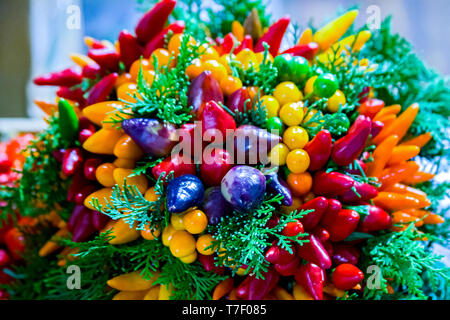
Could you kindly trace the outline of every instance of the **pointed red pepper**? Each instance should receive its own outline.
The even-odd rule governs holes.
[[[135,32],[138,39],[141,43],[145,44],[154,38],[157,34],[163,30],[165,24],[173,10],[176,4],[176,0],[163,0],[155,4],[155,6],[151,9],[141,18],[136,27]]]
[[[288,250],[282,248],[282,247],[278,246],[276,241],[274,241],[271,247],[266,251],[265,255],[265,259],[269,262],[275,264],[286,264],[290,262],[294,259],[295,259],[297,251],[295,246],[291,246],[292,252],[291,254]]]
[[[174,172],[174,177],[178,177],[183,175],[190,174],[195,175],[196,171],[196,167],[192,160],[186,156],[181,156],[177,154],[177,155],[170,156],[154,167],[152,169],[152,174],[155,179],[159,178],[164,171],[165,173],[164,177],[172,171]]]
[[[38,77],[34,79],[34,84],[42,86],[56,86],[71,87],[75,85],[80,84],[82,81],[81,69],[78,67],[73,67],[57,72],[51,73]]]
[[[76,193],[74,200],[75,203],[79,205],[81,205],[85,202],[84,201],[89,195],[98,190],[98,188],[97,186],[92,184],[90,184],[83,186],[83,187],[80,191]]]
[[[354,187],[346,192],[339,196],[339,200],[344,203],[353,204],[358,203],[362,201],[367,201],[376,197],[378,193],[377,189],[373,186],[367,183],[364,183],[356,181],[355,180]]]
[[[372,123],[372,127],[371,134],[372,138],[376,137],[381,131],[384,127],[384,123],[380,121],[373,121]]]
[[[319,171],[314,175],[313,182],[313,193],[317,195],[321,195],[327,197],[335,197],[345,193],[353,187],[355,181],[350,177],[344,174],[337,172],[331,172],[327,173],[324,171]]]
[[[92,105],[97,103],[106,101],[114,88],[118,75],[117,73],[113,73],[106,76],[91,89],[89,93],[88,97],[86,101],[87,105]]]
[[[269,53],[274,57],[277,55],[284,35],[287,29],[290,22],[290,18],[286,16],[287,17],[283,17],[276,22],[270,26],[266,33],[260,38],[254,49],[255,53],[264,51],[263,42],[267,43],[270,47],[269,48]]]
[[[216,137],[218,135],[217,131],[221,133],[223,141],[224,142],[228,135],[233,134],[236,129],[236,123],[233,117],[226,111],[215,101],[209,101],[206,105],[203,111],[202,116],[202,131],[204,135],[208,131],[211,137]]]
[[[210,255],[206,255],[198,254],[198,259],[203,266],[204,269],[209,272],[213,272],[222,275],[224,274],[225,268],[216,266],[214,260],[214,256]]]
[[[66,198],[68,202],[74,202],[76,194],[86,185],[89,184],[89,180],[85,178],[83,170],[78,170],[75,174],[69,187]]]
[[[91,222],[95,229],[99,231],[102,230],[111,219],[106,215],[100,212],[96,211],[92,211],[91,216]]]
[[[224,99],[222,91],[220,88],[219,84],[210,71],[204,71],[197,77],[192,81],[188,93],[188,105],[193,107],[192,113],[197,116],[197,119],[201,119],[204,107],[210,101],[214,101],[223,103]]]
[[[309,263],[301,265],[295,274],[295,278],[296,282],[304,288],[311,296],[315,300],[323,300],[323,289],[325,278],[325,274],[323,269],[318,266],[314,264],[309,262]]]
[[[307,44],[297,45],[288,49],[281,53],[284,54],[290,54],[294,56],[301,56],[307,59],[308,60],[313,60],[315,56],[318,52],[319,50],[319,46],[316,42],[311,42]]]
[[[275,269],[280,275],[285,276],[291,276],[295,274],[297,270],[300,263],[300,259],[298,258],[294,258],[296,259],[293,259],[289,262],[285,264],[276,264],[274,265]]]
[[[364,148],[369,137],[372,129],[372,122],[370,118],[362,115],[360,115],[353,124],[348,131],[347,135],[336,141],[333,146],[331,156],[334,162],[341,166],[347,166],[359,157]]]
[[[350,264],[340,264],[334,271],[332,275],[332,281],[336,288],[343,290],[350,290],[358,284],[364,279],[364,275],[362,271],[354,265]]]
[[[183,21],[175,21],[175,22],[171,24],[163,30],[150,41],[147,44],[144,51],[143,56],[144,58],[148,59],[155,50],[159,48],[163,48],[165,43],[165,39],[166,35],[171,31],[173,35],[183,33],[185,28],[185,22]]]
[[[327,209],[328,205],[328,200],[324,197],[317,197],[303,204],[299,209],[305,211],[309,210],[313,210],[301,218],[300,220],[306,230],[310,230],[314,228],[314,227],[318,225],[324,213]]]
[[[234,54],[238,54],[240,52],[244,49],[248,49],[253,50],[253,40],[251,36],[252,35],[245,35],[244,39],[243,40],[239,46],[233,51]]]
[[[308,154],[310,158],[310,165],[308,170],[313,171],[319,170],[325,166],[331,154],[332,144],[332,140],[330,132],[327,130],[320,130],[312,140],[307,143],[304,149]]]
[[[237,296],[242,299],[249,300],[260,300],[275,287],[279,279],[279,275],[273,268],[269,268],[267,271],[262,273],[262,278],[257,280],[256,276],[249,276],[238,286],[237,291]]]
[[[377,113],[383,109],[385,105],[384,101],[377,99],[369,99],[359,105],[358,112],[361,115],[363,115],[373,119]]]
[[[238,111],[243,113],[251,110],[252,106],[251,100],[252,100],[248,90],[244,89],[245,88],[240,88],[231,94],[231,95],[228,99],[226,104],[229,109],[234,112]]]
[[[223,178],[233,166],[233,160],[229,152],[223,149],[215,149],[210,152],[204,152],[203,156],[203,160],[199,167],[200,172],[200,176],[202,180],[206,185],[211,186],[219,186],[221,183]]]
[[[317,237],[313,235],[309,235],[304,239],[309,241],[300,246],[301,245],[297,245],[297,250],[298,256],[308,261],[317,265],[321,268],[326,270],[330,268],[332,263],[328,253],[320,241]]]
[[[89,50],[88,55],[88,56],[104,69],[114,72],[118,70],[119,63],[120,59],[120,57],[116,50],[113,48],[103,48],[101,49],[93,49]]]
[[[80,107],[85,106],[86,102],[86,100],[84,97],[85,92],[80,88],[72,89],[68,87],[60,87],[56,94],[58,97],[77,102],[80,106]]]
[[[70,149],[67,149],[65,153],[64,154],[62,165],[62,172],[67,176],[71,176],[73,175],[82,167],[84,160],[83,154],[81,149],[79,148],[74,148]]]
[[[82,242],[86,240],[92,235],[93,235],[96,230],[92,223],[91,218],[91,213],[92,211],[84,207],[75,223],[72,235],[72,241],[75,242]]]
[[[127,70],[128,70],[135,61],[139,59],[142,53],[143,49],[139,43],[135,36],[133,36],[130,32],[126,30],[122,30],[119,35],[118,39],[120,50],[120,59],[124,64]]]
[[[237,42],[237,41],[233,34],[232,33],[228,33],[223,39],[223,40],[220,44],[219,50],[221,55],[232,53],[231,52]]]
[[[83,67],[82,72],[82,76],[85,78],[93,79],[97,79],[97,77],[100,77],[104,75],[105,73],[105,71],[101,66],[96,63],[94,64],[90,64]]]
[[[392,220],[390,215],[382,209],[376,206],[369,205],[365,206],[359,206],[366,210],[362,210],[367,213],[361,220],[358,226],[358,231],[368,233],[388,229],[392,226]]]
[[[322,242],[320,243],[324,243],[330,239],[330,235],[328,231],[324,228],[321,226],[317,226],[312,230],[312,234],[313,234]]]
[[[356,211],[348,209],[343,209],[336,213],[336,212],[329,210],[327,210],[321,222],[322,226],[324,226],[330,234],[330,240],[336,242],[342,241],[346,239],[349,235],[355,231],[358,225],[359,219],[359,215]]]

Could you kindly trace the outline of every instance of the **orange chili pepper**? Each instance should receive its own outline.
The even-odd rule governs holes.
[[[424,147],[432,138],[432,136],[430,132],[423,134],[404,142],[399,145],[400,146],[405,146],[414,145],[419,147],[420,148]]]
[[[244,38],[244,28],[240,22],[235,20],[235,21],[232,22],[232,33],[236,38],[239,42],[242,42]]]
[[[380,143],[388,136],[392,134],[396,134],[399,138],[400,141],[409,129],[415,118],[419,110],[419,105],[416,103],[414,103],[403,112],[392,124],[388,126],[383,128],[381,132],[373,139],[373,142],[378,145]]]
[[[407,224],[411,222],[415,222],[415,226],[418,227],[422,226],[425,223],[418,218],[403,211],[397,211],[392,214],[392,223],[395,224]]]
[[[410,185],[413,185],[425,182],[431,180],[435,177],[435,174],[428,173],[419,171],[417,171],[417,172],[404,178],[402,181],[403,182]]]
[[[399,140],[398,136],[392,135],[387,137],[384,141],[379,144],[374,151],[372,156],[375,161],[367,163],[367,172],[368,176],[375,177],[379,177],[386,165],[392,153],[394,147],[395,147]]]
[[[386,115],[382,117],[380,118],[382,119],[376,120],[382,122],[384,125],[384,127],[388,127],[389,126],[397,119],[396,115],[390,114],[391,115]]]
[[[429,215],[424,218],[423,222],[426,224],[440,224],[445,222],[445,220],[442,216],[432,213],[429,214]]]
[[[407,209],[419,209],[424,207],[420,200],[414,197],[407,195],[397,193],[389,192],[385,192],[383,191],[378,193],[378,196],[373,199],[375,205],[380,207],[388,211],[397,211]]]
[[[418,189],[399,183],[395,183],[397,184],[390,185],[385,188],[384,191],[394,192],[396,193],[409,194],[413,196],[419,196],[426,197],[427,195],[426,193]]]
[[[223,297],[227,294],[230,293],[233,288],[234,284],[234,282],[233,278],[228,278],[222,281],[215,287],[212,298],[214,300],[218,300]]]
[[[377,113],[373,119],[373,121],[379,121],[383,116],[390,115],[397,115],[401,110],[401,106],[397,104],[398,105],[394,105],[383,108],[382,110]]]
[[[383,189],[390,185],[398,183],[405,179],[409,176],[413,175],[419,170],[419,166],[415,161],[410,161],[405,163],[396,165],[395,166],[389,167],[383,170],[378,181],[382,184],[381,189]]]
[[[52,115],[57,108],[57,104],[43,101],[39,100],[34,100],[34,102],[42,111],[48,115]]]
[[[402,163],[416,156],[420,153],[420,149],[418,146],[412,145],[406,145],[404,146],[397,146],[393,148],[392,154],[388,161],[387,165],[391,166]]]
[[[55,234],[52,238],[43,245],[39,251],[39,255],[40,257],[44,257],[49,255],[54,252],[60,248],[60,246],[55,240],[56,237],[60,238],[65,236],[69,234],[69,232],[67,228],[62,228],[64,229],[61,229],[57,232]]]
[[[234,288],[230,293],[228,297],[230,301],[231,300],[239,300],[236,293],[236,288]]]

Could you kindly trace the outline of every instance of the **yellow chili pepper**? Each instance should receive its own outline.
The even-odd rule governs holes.
[[[160,288],[161,286],[159,285],[155,285],[157,286],[152,287],[147,293],[144,297],[143,300],[158,300],[159,296]]]
[[[418,146],[412,145],[408,145],[410,146],[397,146],[393,148],[392,154],[388,161],[387,165],[391,166],[402,163],[416,156],[420,153],[420,149]]]
[[[314,300],[311,296],[302,286],[295,283],[293,287],[293,295],[296,301],[297,300]]]
[[[103,188],[89,195],[84,201],[84,205],[88,208],[92,210],[96,210],[94,206],[91,205],[91,203],[94,199],[98,199],[98,202],[100,206],[104,207],[110,199],[113,190],[112,187],[108,187],[110,188]]]
[[[306,28],[301,35],[299,41],[298,45],[308,44],[313,41],[313,36],[312,31],[310,28]]]
[[[69,232],[67,228],[63,228],[56,232],[52,238],[43,245],[39,251],[39,256],[41,257],[45,257],[49,255],[57,250],[61,247],[56,241],[55,243],[55,238],[61,238],[67,235],[68,235]]]
[[[232,27],[231,29],[233,34],[239,42],[242,42],[244,38],[244,28],[240,22],[235,20],[235,21],[232,22]]]
[[[102,128],[91,136],[84,142],[83,147],[86,150],[92,153],[108,155],[114,155],[114,148],[116,144],[124,134],[121,130],[110,129],[112,130]]]
[[[226,295],[230,293],[233,288],[234,284],[234,282],[233,278],[227,278],[219,283],[214,289],[212,299],[214,300],[218,300]]]
[[[400,146],[408,146],[412,145],[422,148],[432,139],[431,133],[429,132],[424,134],[423,134],[404,142],[399,145]]]
[[[108,286],[109,286],[120,291],[138,291],[147,290],[152,288],[154,282],[158,279],[159,273],[155,272],[149,279],[145,279],[141,274],[141,271],[136,271],[124,274],[115,277],[107,281]]]
[[[345,291],[339,289],[334,286],[334,285],[330,283],[331,284],[327,284],[329,285],[324,286],[323,291],[325,293],[335,297],[342,297],[345,295]]]
[[[355,19],[358,14],[358,10],[352,10],[335,19],[327,24],[316,32],[313,37],[313,41],[319,44],[320,49],[323,51],[329,49],[332,44],[336,42],[339,38],[343,36],[348,29],[353,23]]]
[[[70,56],[71,60],[76,64],[81,67],[84,67],[90,65],[95,65],[97,64],[95,61],[88,57],[88,56],[76,53],[71,53]]]
[[[425,182],[433,179],[435,176],[434,174],[418,171],[413,175],[411,175],[402,180],[402,182],[407,183],[405,184],[413,185]]]
[[[109,241],[110,244],[117,245],[123,244],[131,242],[135,240],[140,236],[140,232],[138,231],[134,228],[130,228],[129,224],[120,219],[113,224],[111,228],[112,232],[111,235],[115,237]]]
[[[295,300],[294,296],[288,292],[288,291],[281,287],[278,286],[274,288],[272,292],[277,300]]]
[[[393,105],[385,107],[378,112],[373,119],[373,121],[379,121],[383,116],[390,115],[397,115],[401,110],[401,106],[397,104],[398,105]]]

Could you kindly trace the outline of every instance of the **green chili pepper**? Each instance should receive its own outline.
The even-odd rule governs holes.
[[[74,141],[77,137],[79,125],[79,121],[77,116],[71,104],[64,99],[61,98],[58,103],[59,113],[59,126],[62,139],[70,143]]]

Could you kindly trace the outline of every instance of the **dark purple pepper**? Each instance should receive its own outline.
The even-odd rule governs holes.
[[[211,187],[206,190],[203,201],[203,207],[204,211],[208,218],[208,223],[211,225],[215,225],[219,223],[222,217],[226,216],[232,212],[232,208],[230,204],[226,201],[221,192],[221,187]]]
[[[265,175],[267,183],[267,188],[268,190],[276,195],[282,195],[283,199],[281,200],[281,204],[284,206],[291,206],[293,202],[292,194],[289,188],[286,183],[277,173],[273,172],[272,173]]]
[[[204,188],[202,183],[200,179],[196,176],[188,174],[172,179],[169,183],[167,187],[167,210],[171,213],[181,213],[193,207],[199,206],[202,203],[204,195]]]

